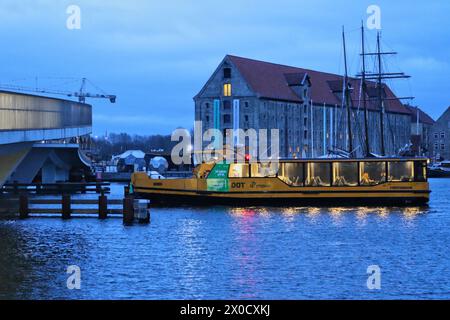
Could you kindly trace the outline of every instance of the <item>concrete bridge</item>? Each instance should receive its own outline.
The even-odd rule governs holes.
[[[22,183],[30,183],[38,172],[42,172],[42,183],[48,183],[67,180],[71,166],[81,161],[77,143],[80,137],[89,135],[92,131],[92,107],[87,104],[66,100],[33,95],[0,91],[0,187],[7,181],[18,181]]]

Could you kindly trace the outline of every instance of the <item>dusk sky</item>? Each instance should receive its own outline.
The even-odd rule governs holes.
[[[194,97],[226,54],[232,54],[240,56],[334,73],[343,73],[341,30],[343,24],[347,29],[349,63],[352,76],[358,71],[360,43],[359,25],[368,18],[366,11],[368,6],[374,4],[381,8],[383,45],[386,50],[399,52],[399,56],[387,59],[386,64],[391,72],[402,71],[413,77],[408,80],[394,81],[391,86],[398,96],[415,96],[414,104],[419,105],[435,119],[450,105],[450,1],[335,1],[331,0],[299,1],[232,0],[224,1],[154,1],[90,0],[68,1],[42,0],[0,0],[1,40],[0,63],[0,80],[1,84],[34,85],[34,77],[42,78],[38,84],[52,89],[78,90],[79,82],[59,78],[89,79],[104,91],[118,95],[117,105],[100,100],[88,100],[94,106],[94,134],[99,135],[107,132],[127,132],[131,134],[168,134],[180,126],[192,128],[194,116]],[[74,4],[81,8],[81,30],[70,30],[66,28],[67,7]],[[375,31],[367,31],[368,44],[373,50],[375,43]],[[89,91],[98,92],[96,88],[89,87]]]

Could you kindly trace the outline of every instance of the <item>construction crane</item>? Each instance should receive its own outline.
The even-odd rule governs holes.
[[[81,78],[81,86],[79,91],[73,92],[60,90],[42,89],[37,87],[35,88],[23,86],[7,85],[0,85],[0,90],[4,90],[24,92],[29,92],[45,94],[60,95],[78,98],[79,103],[85,103],[87,98],[108,99],[112,103],[116,103],[116,99],[117,99],[116,95],[111,95],[102,93],[98,94],[98,93],[93,94],[93,93],[86,92],[86,85],[88,82],[92,85],[98,89],[95,85],[86,78]]]

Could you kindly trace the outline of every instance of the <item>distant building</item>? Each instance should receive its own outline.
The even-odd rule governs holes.
[[[405,106],[411,111],[411,138],[412,148],[415,155],[420,156],[429,156],[430,147],[429,149],[430,141],[430,136],[432,128],[435,122],[430,116],[418,107],[409,106]]]
[[[214,128],[222,130],[240,128],[245,130],[251,128],[258,130],[277,128],[280,133],[280,155],[286,157],[315,157],[326,155],[331,148],[348,149],[347,128],[347,118],[342,106],[343,76],[227,55],[198,94],[194,97],[195,105],[195,119],[203,122],[203,130]],[[388,86],[384,85],[382,91],[385,101],[384,123],[385,127],[385,150],[387,155],[394,155],[411,140],[411,112],[396,97]],[[361,81],[353,78],[348,81],[352,89],[352,97],[354,118],[352,119],[353,145],[358,155],[364,155],[364,114],[360,96]],[[380,112],[376,99],[378,91],[373,82],[367,82],[367,105],[369,117],[369,139],[371,152],[380,154],[381,150],[380,141]]]
[[[430,157],[436,160],[450,160],[450,106],[439,118],[435,123],[431,129],[429,150],[430,148]]]
[[[113,164],[117,166],[117,172],[132,172],[139,171],[143,170],[146,165],[145,156],[147,155],[143,151],[139,150],[129,150],[120,155],[113,156],[112,160]]]

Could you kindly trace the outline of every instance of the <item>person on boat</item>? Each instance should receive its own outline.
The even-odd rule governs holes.
[[[374,181],[370,179],[370,177],[368,173],[366,172],[365,171],[362,175],[361,180],[361,184],[364,185],[369,185],[373,184]]]

